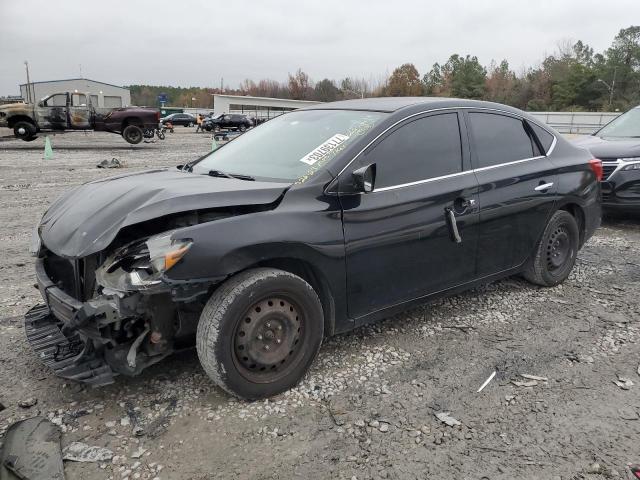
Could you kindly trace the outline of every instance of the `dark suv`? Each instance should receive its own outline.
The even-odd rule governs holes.
[[[237,130],[243,132],[252,127],[253,123],[245,115],[233,114],[222,114],[215,117],[209,117],[204,119],[203,126],[207,131],[219,131],[223,129],[232,130]]]
[[[33,237],[37,279],[45,303],[26,313],[26,333],[38,355],[62,377],[99,385],[112,382],[115,374],[134,375],[180,349],[195,343],[202,365],[213,381],[228,392],[250,399],[273,395],[294,386],[312,364],[324,337],[389,316],[407,307],[518,273],[537,285],[554,286],[568,278],[580,248],[600,224],[600,163],[585,150],[574,147],[555,132],[522,111],[494,103],[421,97],[365,99],[323,104],[279,116],[205,156],[177,168],[134,173],[98,180],[69,191],[47,210]]]
[[[575,144],[589,149],[594,156],[602,160],[604,172],[604,181],[602,186],[603,204],[605,211],[613,212],[618,211],[623,212],[640,213],[640,107],[635,107],[615,119],[592,135],[575,139]]]

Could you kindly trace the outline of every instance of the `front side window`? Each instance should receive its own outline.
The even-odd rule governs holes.
[[[640,138],[640,108],[634,108],[616,118],[596,133],[597,137],[609,137],[632,138]]]
[[[206,174],[213,170],[230,174],[251,176],[259,180],[302,181],[331,160],[346,147],[359,139],[384,118],[387,114],[379,112],[343,110],[306,110],[297,111],[277,117],[249,131],[215,151],[193,166],[193,173]]]
[[[512,117],[499,114],[473,112],[469,114],[475,150],[477,156],[478,168],[487,167],[529,158],[536,156],[532,140],[526,131],[522,120]]]
[[[86,106],[87,100],[86,101],[86,96],[87,95],[83,94],[74,93],[73,95],[72,93],[72,106]]]
[[[55,94],[48,98],[43,102],[44,106],[51,107],[62,107],[67,105],[67,95],[65,94]]]
[[[381,188],[399,185],[461,172],[462,168],[462,151],[459,126],[457,113],[446,113],[420,118],[403,125],[391,133],[366,153],[362,163],[369,164],[376,163],[376,188]]]

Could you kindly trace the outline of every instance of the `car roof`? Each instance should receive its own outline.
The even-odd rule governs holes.
[[[301,108],[300,110],[336,109],[351,110],[363,110],[387,112],[394,112],[406,108],[418,105],[429,108],[453,108],[457,107],[476,108],[490,108],[522,114],[520,110],[505,105],[492,102],[464,99],[444,97],[376,97],[315,104],[311,106]]]

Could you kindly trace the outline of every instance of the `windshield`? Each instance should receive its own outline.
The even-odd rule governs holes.
[[[203,174],[215,171],[236,175],[244,175],[263,180],[269,179],[291,181],[306,178],[334,157],[348,145],[366,133],[387,114],[377,112],[341,110],[308,110],[289,113],[275,118],[249,131],[208,156],[193,166],[193,172]]]
[[[640,138],[640,108],[634,108],[616,118],[611,122],[595,134],[599,137],[627,137]]]

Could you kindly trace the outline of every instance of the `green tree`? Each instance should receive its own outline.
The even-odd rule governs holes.
[[[333,81],[326,78],[316,84],[314,89],[315,95],[315,99],[319,101],[326,102],[336,101],[340,92]]]

